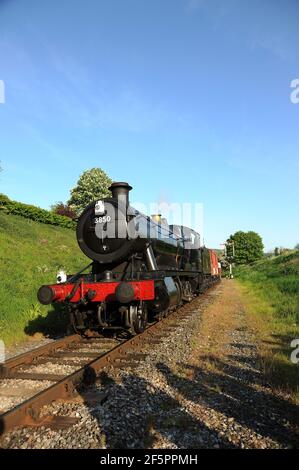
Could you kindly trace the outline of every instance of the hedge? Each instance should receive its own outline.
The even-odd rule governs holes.
[[[64,227],[64,228],[75,229],[76,225],[74,221],[67,217],[56,214],[50,211],[45,210],[35,206],[21,203],[16,201],[11,200],[5,195],[0,193],[0,210],[1,210],[8,214],[18,215],[35,221],[47,224]]]

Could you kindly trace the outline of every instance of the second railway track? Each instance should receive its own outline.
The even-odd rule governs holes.
[[[7,409],[3,409],[3,405],[0,406],[0,436],[18,426],[45,426],[57,428],[73,424],[67,417],[40,415],[42,407],[49,404],[58,399],[74,399],[78,394],[78,390],[81,386],[95,383],[101,370],[108,367],[128,367],[133,368],[146,357],[146,348],[160,342],[167,332],[180,325],[181,320],[186,319],[198,309],[207,297],[207,292],[161,320],[150,325],[143,333],[128,339],[121,337],[116,338],[96,337],[84,338],[78,335],[67,336],[10,359],[0,366],[0,398],[4,397],[8,402]]]

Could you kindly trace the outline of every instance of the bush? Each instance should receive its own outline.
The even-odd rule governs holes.
[[[5,194],[0,193],[0,207],[3,203],[4,204],[10,201],[11,200],[7,197],[9,196],[3,195]]]
[[[64,227],[65,228],[74,229],[76,225],[74,221],[67,217],[60,215],[54,213],[38,207],[31,205],[24,204],[19,202],[10,200],[6,195],[0,194],[0,210],[1,210],[8,214],[17,215],[39,222],[52,225]]]
[[[68,205],[63,203],[64,202],[59,202],[53,206],[52,207],[52,212],[56,213],[55,214],[67,217],[73,220],[75,220],[77,216],[76,215],[75,211]]]

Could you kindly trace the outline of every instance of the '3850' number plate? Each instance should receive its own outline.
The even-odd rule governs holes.
[[[97,217],[94,219],[94,223],[97,224],[103,224],[111,221],[111,216],[107,215],[108,216],[103,216]]]

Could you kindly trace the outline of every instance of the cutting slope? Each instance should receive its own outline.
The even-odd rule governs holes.
[[[0,337],[8,344],[14,341],[24,339],[26,334],[33,334],[39,331],[57,331],[65,324],[64,313],[55,311],[50,306],[42,306],[37,302],[36,293],[41,284],[56,282],[56,273],[61,268],[66,269],[68,273],[76,272],[88,264],[88,260],[81,252],[78,247],[74,230],[40,223],[18,216],[0,213]]]

